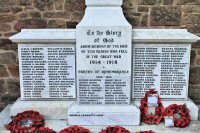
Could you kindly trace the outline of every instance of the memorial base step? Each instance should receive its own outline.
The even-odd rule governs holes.
[[[31,110],[37,111],[44,115],[45,115],[45,119],[48,120],[52,119],[55,120],[60,120],[64,119],[65,121],[67,118],[67,110],[74,101],[23,101],[19,99],[11,106],[10,111],[10,115],[13,116],[17,115],[19,113],[24,111]]]
[[[68,110],[68,124],[71,125],[94,125],[92,126],[99,125],[139,125],[140,123],[140,111],[136,106],[130,105],[83,105],[73,104]]]
[[[190,99],[186,100],[188,101],[183,101],[185,100],[181,101],[174,100],[172,101],[162,101],[163,105],[165,108],[170,105],[173,104],[186,104],[187,106],[190,110],[191,120],[198,120],[198,111],[199,109],[197,105]],[[135,104],[138,108],[140,105],[140,101],[134,101]]]
[[[157,133],[175,133],[179,132],[186,133],[199,133],[200,131],[200,121],[192,121],[189,127],[185,128],[169,128],[165,127],[163,122],[158,125],[148,125],[143,123],[139,126],[122,126],[124,127],[130,131],[132,132],[130,133],[134,133],[137,131],[153,130],[154,131]],[[10,107],[13,105],[8,105],[0,114],[0,133],[10,133],[10,131],[6,130],[7,129],[3,126],[9,121],[10,117]],[[66,120],[47,120],[46,119],[45,124],[46,122],[45,127],[49,127],[53,129],[58,132],[67,127],[69,127]],[[90,129],[92,133],[99,133],[99,131],[106,128],[106,126],[83,126],[86,128]]]

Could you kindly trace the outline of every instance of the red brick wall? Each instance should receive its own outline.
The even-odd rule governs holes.
[[[14,101],[20,96],[19,83],[18,61],[17,52],[17,45],[8,40],[8,37],[19,32],[23,28],[75,28],[76,24],[80,22],[84,14],[85,7],[84,0],[0,0],[0,110],[4,107],[9,103]],[[133,28],[187,28],[191,32],[195,34],[200,36],[200,0],[124,0],[123,9],[126,17],[128,21],[132,24]],[[190,87],[189,92],[190,97],[197,103],[200,103],[200,42],[193,44],[191,55]]]

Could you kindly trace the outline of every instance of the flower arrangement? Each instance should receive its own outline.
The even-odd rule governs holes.
[[[79,126],[73,126],[66,128],[59,132],[62,133],[91,133],[90,130]]]
[[[166,117],[172,116],[174,121],[174,126],[177,127],[183,128],[187,127],[190,123],[191,117],[189,113],[189,109],[187,108],[186,104],[182,105],[172,104],[173,105],[169,105],[165,110],[164,115]],[[177,114],[180,116],[182,117],[180,118],[178,118],[174,115]]]
[[[44,116],[42,115],[40,115],[40,113],[36,111],[28,110],[30,111],[25,111],[21,113],[19,113],[14,117],[13,118],[11,122],[7,125],[7,129],[12,133],[16,133],[22,131],[25,133],[28,133],[33,131],[42,127],[44,127]]]
[[[131,132],[126,129],[120,126],[116,126],[112,127],[111,126],[107,127],[104,131],[104,129],[100,131],[102,132],[99,133],[129,133]]]
[[[142,121],[148,124],[156,124],[156,125],[160,123],[163,119],[164,107],[163,107],[161,99],[156,91],[152,89],[151,89],[145,94],[144,98],[141,99],[140,112],[141,110],[141,117]],[[158,105],[155,110],[155,114],[149,114],[148,111],[148,101],[147,103],[148,97],[149,95],[153,95],[154,94],[158,95]]]

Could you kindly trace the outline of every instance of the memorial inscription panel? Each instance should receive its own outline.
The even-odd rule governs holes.
[[[133,59],[134,63],[133,64],[133,98],[139,99],[143,97],[146,91],[147,91],[151,88],[156,89],[159,93],[160,97],[168,99],[173,98],[178,98],[187,99],[188,82],[189,76],[190,54],[190,46],[188,45],[176,45],[170,44],[170,46],[168,45],[157,45],[159,44],[151,46],[149,45],[134,45],[134,47],[133,54],[134,52]]]
[[[100,27],[86,27],[88,28],[80,27],[78,28],[77,37],[77,78],[78,100],[79,104],[130,104],[130,95],[131,73],[131,36],[132,32],[131,28],[127,26],[128,27],[114,27],[110,28]]]
[[[30,46],[19,45],[19,56],[20,72],[21,94],[21,98],[25,100],[28,99],[61,99],[76,98],[75,81],[75,50],[74,46],[59,45],[55,45],[37,46],[32,45]]]

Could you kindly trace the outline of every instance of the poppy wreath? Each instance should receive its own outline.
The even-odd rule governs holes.
[[[189,113],[189,109],[187,108],[186,104],[181,105],[173,104],[171,105],[169,105],[165,110],[164,115],[167,116],[173,116],[174,122],[174,126],[177,127],[183,128],[187,127],[190,123],[191,117]],[[181,117],[182,118],[177,118],[176,119],[175,114],[179,114]]]
[[[30,132],[33,133],[57,133],[57,132],[47,127],[46,128],[42,127],[38,129],[34,129],[34,130]]]
[[[21,113],[19,113],[14,117],[13,117],[11,122],[7,125],[7,129],[13,133],[17,133],[23,131],[23,133],[31,133],[35,130],[41,128],[39,127],[44,127],[44,116],[42,115],[40,115],[40,113],[35,111],[29,110],[31,111],[25,111]],[[23,122],[26,121],[31,121],[31,122],[29,126],[22,125]]]
[[[126,129],[120,126],[118,126],[112,127],[110,126],[106,128],[106,130],[103,129],[100,133],[129,133],[131,132]]]
[[[164,105],[163,107],[161,99],[156,91],[152,89],[150,89],[147,93],[146,91],[145,97],[141,99],[140,112],[141,110],[141,117],[142,121],[148,124],[156,124],[156,125],[160,123],[163,119],[164,111]],[[155,115],[153,114],[148,114],[148,102],[147,104],[148,96],[150,95],[154,95],[154,94],[158,95],[158,105],[155,110]]]
[[[155,132],[151,130],[149,131],[145,131],[135,132],[138,133],[155,133]]]
[[[60,133],[91,133],[90,130],[79,126],[73,126],[69,127],[64,129],[65,130],[60,131]]]
[[[51,129],[47,127],[40,127],[39,129],[37,128],[33,128],[28,132],[33,133],[58,133],[52,129]],[[21,133],[20,131],[19,133]],[[17,131],[17,133],[18,133],[18,132]],[[24,133],[24,132],[23,131],[23,133]]]

